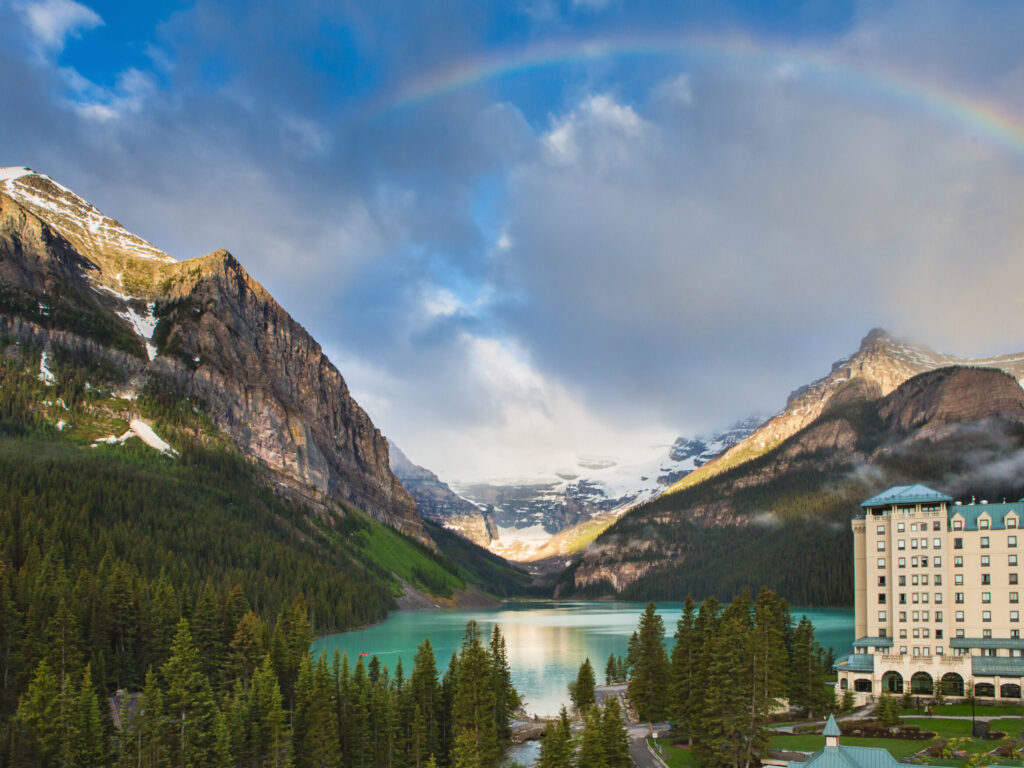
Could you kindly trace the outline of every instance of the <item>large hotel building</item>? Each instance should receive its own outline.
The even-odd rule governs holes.
[[[1001,700],[1020,700],[1024,675],[1024,641],[1021,637],[1021,556],[1024,552],[1024,503],[954,502],[951,497],[920,485],[894,487],[862,503],[863,514],[853,520],[855,576],[855,652],[837,661],[839,688],[875,696],[883,692],[932,696],[938,684],[945,696],[963,696],[972,685],[977,697]]]

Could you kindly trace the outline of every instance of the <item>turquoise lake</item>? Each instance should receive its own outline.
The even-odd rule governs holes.
[[[568,702],[567,685],[584,659],[588,656],[601,683],[608,654],[625,655],[630,635],[636,628],[644,603],[611,602],[511,602],[494,609],[442,609],[394,612],[383,622],[364,629],[327,636],[315,641],[311,650],[318,656],[325,651],[332,658],[335,649],[347,654],[353,665],[361,652],[375,655],[392,671],[400,657],[408,676],[417,646],[428,636],[433,646],[439,670],[443,675],[452,652],[458,648],[466,622],[476,620],[487,637],[496,622],[506,638],[513,680],[531,714],[552,715]],[[838,656],[850,652],[854,638],[854,614],[852,609],[798,608],[791,609],[795,622],[804,614],[815,624],[816,637],[824,648],[833,647]],[[682,609],[681,603],[658,603],[659,613],[665,621],[669,643]]]

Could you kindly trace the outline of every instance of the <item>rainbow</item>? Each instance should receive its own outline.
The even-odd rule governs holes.
[[[740,36],[696,37],[647,35],[604,38],[550,40],[519,48],[494,51],[472,59],[458,61],[409,80],[365,105],[368,116],[376,116],[412,107],[444,95],[510,75],[553,66],[604,60],[619,57],[649,57],[745,64],[766,71],[780,67],[795,68],[802,78],[815,80],[820,86],[903,105],[1024,157],[1024,119],[1006,107],[890,69],[860,63],[851,64],[817,50],[767,43]]]

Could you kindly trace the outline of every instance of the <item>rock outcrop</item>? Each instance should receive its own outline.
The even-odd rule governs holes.
[[[203,403],[210,420],[239,450],[273,470],[281,482],[312,498],[323,496],[346,502],[434,548],[412,499],[389,468],[389,443],[351,396],[343,378],[312,338],[226,250],[181,263],[126,230],[70,191],[42,175],[5,169],[0,174],[0,323],[5,331],[42,346],[57,345],[103,355],[118,368],[128,388],[154,377],[166,377]]]

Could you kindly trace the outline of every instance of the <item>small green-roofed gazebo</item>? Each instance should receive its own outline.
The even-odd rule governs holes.
[[[825,747],[811,755],[805,762],[789,761],[786,768],[849,768],[892,768],[900,764],[887,750],[880,748],[843,746],[839,744],[840,728],[832,715],[830,715],[823,731],[826,741]]]

